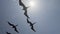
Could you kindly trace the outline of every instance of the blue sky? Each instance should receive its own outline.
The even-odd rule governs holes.
[[[37,22],[36,23],[34,26],[34,27],[36,30],[36,32],[34,32],[30,29],[29,25],[26,21],[26,17],[24,15],[24,11],[23,11],[21,6],[19,6],[18,1],[19,0],[0,0],[0,34],[6,34],[6,32],[9,32],[13,34],[17,34],[8,24],[7,21],[9,21],[14,24],[18,24],[17,29],[18,27],[18,31],[21,32],[19,34],[60,34],[60,0],[35,0],[37,4],[35,8],[32,8],[32,7],[28,9],[28,15],[30,16],[30,20],[33,22]],[[26,2],[26,1],[25,0],[25,2]]]

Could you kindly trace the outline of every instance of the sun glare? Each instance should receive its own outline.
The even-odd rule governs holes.
[[[34,7],[35,5],[36,4],[32,1],[30,1],[29,4],[30,7]]]

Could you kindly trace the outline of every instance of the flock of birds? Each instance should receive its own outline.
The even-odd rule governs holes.
[[[36,32],[33,26],[35,23],[32,23],[32,22],[28,20],[30,18],[27,13],[27,9],[30,7],[26,7],[23,3],[22,0],[19,0],[19,5],[22,6],[24,11],[25,11],[24,14],[27,18],[27,23],[30,24],[31,29],[35,32]]]
[[[27,11],[27,9],[30,7],[26,7],[23,3],[22,0],[19,0],[19,4],[21,7],[22,5],[24,12],[25,10],[24,15],[28,18],[26,19],[28,24],[30,25],[32,31],[33,30],[35,32],[37,31],[35,30],[33,25],[36,23],[33,23],[30,21],[29,20],[30,17],[28,16]],[[16,26],[19,26],[17,25],[12,24],[9,22],[7,23],[13,28],[15,32],[19,33],[19,31],[18,31]],[[6,34],[10,34],[12,33],[6,32]]]
[[[9,21],[8,23],[11,27],[12,28],[13,28],[15,32],[19,33],[19,31],[18,31],[16,26],[19,26],[17,25],[11,24]],[[12,33],[6,32],[6,34],[10,34]]]

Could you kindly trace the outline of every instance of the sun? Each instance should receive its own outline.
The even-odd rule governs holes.
[[[34,7],[35,5],[36,4],[32,1],[30,1],[29,4],[30,7]]]
[[[30,3],[31,6],[34,6],[34,2],[32,0]]]

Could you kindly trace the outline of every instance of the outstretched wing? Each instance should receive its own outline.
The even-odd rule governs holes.
[[[36,32],[33,26],[31,26],[31,29],[35,32]]]
[[[31,24],[29,23],[31,23],[28,19],[27,17],[27,23]]]
[[[19,0],[19,5],[24,6],[25,8],[25,6],[22,1],[23,0]]]
[[[16,27],[15,30],[18,34],[19,33]]]
[[[27,10],[25,10],[24,14],[28,19],[29,17],[27,13]]]
[[[11,26],[15,26],[9,22],[7,23]]]

